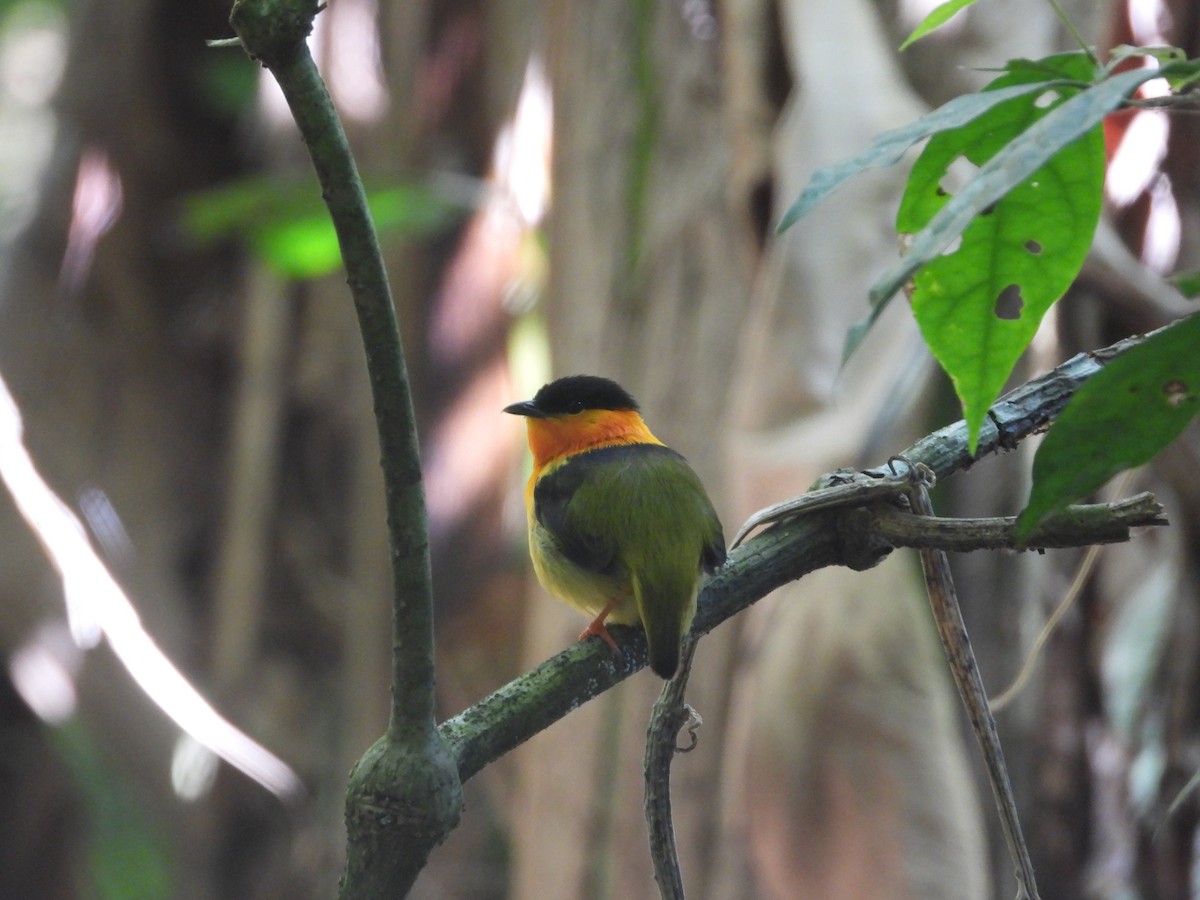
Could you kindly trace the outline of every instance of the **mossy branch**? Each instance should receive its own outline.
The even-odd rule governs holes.
[[[871,506],[837,508],[822,504],[816,512],[777,523],[732,551],[727,565],[704,585],[692,634],[705,634],[775,589],[817,569],[835,564],[863,570],[877,563],[896,545],[943,547],[949,550],[1018,548],[1011,520],[991,520],[983,527],[973,519],[962,533],[952,520],[927,519],[876,508],[878,494],[870,492]],[[621,652],[614,655],[599,639],[578,642],[441,725],[464,782],[494,760],[646,665],[646,644],[640,629],[610,626]],[[902,453],[908,461],[925,464],[941,478],[972,465],[984,456],[1016,447],[1022,439],[1040,431],[1060,412],[1075,391],[1107,361],[1145,340],[1143,335],[1071,359],[1054,370],[1010,392],[997,402],[982,430],[976,455],[969,454],[965,421],[959,421],[924,438]],[[1070,508],[1042,523],[1029,546],[1080,546],[1128,539],[1131,527],[1166,524],[1159,506],[1147,497],[1113,504]],[[845,479],[844,473],[835,473],[813,486],[819,490]],[[882,478],[891,474],[886,465],[867,472]]]
[[[315,0],[236,0],[230,20],[246,51],[270,70],[280,86],[310,154],[337,236],[362,336],[380,444],[393,579],[393,646],[392,701],[387,732],[360,760],[351,775],[347,798],[348,862],[342,897],[402,896],[415,879],[431,851],[457,824],[462,802],[457,769],[435,724],[432,595],[427,522],[414,415],[405,361],[384,264],[362,184],[344,131],[305,41],[319,8]]]

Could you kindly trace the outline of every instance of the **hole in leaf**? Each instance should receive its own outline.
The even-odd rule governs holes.
[[[994,308],[994,314],[999,318],[1005,320],[1015,320],[1019,319],[1024,302],[1018,284],[1010,284],[999,293]]]
[[[937,192],[939,196],[953,195],[955,191],[973,179],[980,168],[964,156],[960,155],[951,161],[947,167],[946,173],[939,181]]]
[[[1047,90],[1041,94],[1035,99],[1034,104],[1035,108],[1043,109],[1047,108],[1056,102],[1060,98],[1061,94],[1056,90]]]
[[[963,181],[973,178],[978,172],[980,167],[974,163],[964,155],[959,155],[952,160],[947,169],[948,174]]]
[[[1031,239],[1025,242],[1024,247],[1029,253],[1036,256],[1042,254],[1043,248],[1040,242]]]

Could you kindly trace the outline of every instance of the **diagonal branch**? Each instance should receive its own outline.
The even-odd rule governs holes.
[[[1018,900],[1038,900],[1039,896],[1031,860],[1020,823],[1001,745],[978,667],[963,619],[945,550],[924,548],[919,553],[933,616],[950,669],[982,752],[1001,822],[1001,828],[1015,868],[1019,889]],[[916,516],[934,517],[928,491],[933,482],[931,471],[919,465],[910,469],[913,483],[908,497]]]
[[[646,665],[645,641],[639,629],[612,627],[621,652],[615,655],[598,641],[581,641],[442,724],[440,729],[454,754],[463,781],[573,710]],[[692,633],[703,635],[780,586],[828,565],[845,565],[859,570],[871,566],[889,552],[892,547],[873,526],[879,513],[865,508],[841,509],[820,505],[816,512],[776,524],[731,552],[728,564],[704,587]],[[970,467],[984,455],[1015,448],[1022,439],[1045,428],[1064,407],[1074,391],[1109,360],[1143,341],[1145,336],[1129,338],[1104,349],[1075,356],[1052,371],[1012,391],[997,401],[982,429],[976,455],[969,454],[966,424],[961,421],[932,433],[902,453],[909,461],[928,465],[940,478]],[[1114,510],[1072,506],[1038,530],[1049,546],[1073,546],[1127,539],[1130,525],[1164,524],[1157,504],[1136,504],[1134,513],[1119,505]],[[968,550],[954,534],[932,545]],[[841,473],[817,484],[822,489],[845,479]],[[998,534],[990,533],[975,547],[994,546]],[[883,466],[866,473],[885,479],[891,473]],[[936,521],[925,529],[935,532],[940,526]],[[1015,547],[1011,538],[1001,546]]]

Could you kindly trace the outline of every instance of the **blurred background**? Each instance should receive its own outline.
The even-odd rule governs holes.
[[[0,561],[0,896],[18,898],[316,898],[333,896],[344,853],[341,808],[347,770],[386,724],[390,614],[381,481],[360,343],[336,248],[306,156],[273,82],[239,50],[205,46],[231,34],[219,0],[2,0],[0,13]],[[652,428],[700,471],[731,535],[750,511],[797,493],[830,468],[872,464],[960,414],[899,302],[840,374],[843,333],[865,313],[866,286],[898,253],[892,223],[905,166],[859,178],[780,239],[772,226],[816,167],[852,156],[874,136],[991,79],[983,69],[1072,47],[1048,2],[983,2],[901,56],[894,49],[933,4],[927,0],[683,0],[611,3],[330,0],[311,42],[356,149],[387,256],[420,418],[437,602],[438,697],[451,716],[572,640],[582,621],[539,589],[528,573],[520,492],[527,466],[522,424],[499,410],[559,373],[593,372],[619,379],[641,402]],[[685,882],[692,898],[983,898],[1014,893],[990,798],[932,633],[914,560],[899,554],[870,573],[823,571],[775,594],[701,643],[689,698],[705,720],[699,747],[674,764],[675,805]],[[1080,590],[1021,692],[997,716],[1044,897],[1200,897],[1197,799],[1166,809],[1199,767],[1196,429],[1123,486],[1157,491],[1173,523],[1088,561]],[[660,681],[645,672],[575,713],[468,782],[463,824],[433,856],[413,895],[434,898],[654,898],[641,809],[642,735]],[[1110,121],[1107,214],[1082,277],[1048,320],[1016,379],[1191,310],[1160,276],[1200,264],[1196,118],[1143,110]],[[1038,555],[972,554],[952,561],[986,684],[1003,691],[1084,562],[1082,551]],[[1089,43],[1175,44],[1200,54],[1200,11],[1184,0],[1073,0],[1064,5]],[[934,498],[941,514],[1013,515],[1025,500],[1030,447],[953,477]]]

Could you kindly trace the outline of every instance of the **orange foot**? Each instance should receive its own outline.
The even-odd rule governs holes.
[[[600,613],[580,634],[578,639],[582,641],[592,636],[598,636],[606,643],[614,653],[619,652],[617,645],[605,626],[604,621],[616,605],[615,598],[605,606]]]

